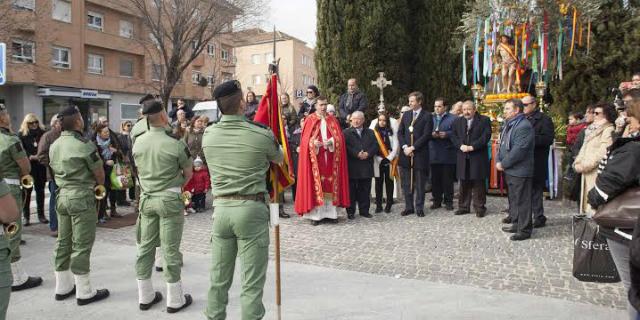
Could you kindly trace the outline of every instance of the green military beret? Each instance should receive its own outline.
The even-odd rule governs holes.
[[[143,103],[142,114],[145,115],[155,114],[160,112],[164,109],[161,102],[156,100],[148,100]]]
[[[64,109],[60,112],[58,114],[58,118],[61,119],[68,116],[72,116],[79,113],[77,106],[68,106],[68,107]]]
[[[239,91],[241,92],[242,91],[240,82],[236,80],[231,80],[222,83],[215,88],[213,94],[213,99],[217,99],[235,94]]]
[[[139,105],[140,103],[141,105],[145,102],[150,100],[154,100],[156,98],[151,94],[146,94],[146,95],[142,97],[139,101]]]

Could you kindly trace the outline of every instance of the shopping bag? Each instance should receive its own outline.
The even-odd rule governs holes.
[[[130,166],[121,162],[117,162],[114,166],[112,170],[109,178],[111,183],[111,190],[125,190],[131,188],[133,185],[133,181]]]
[[[619,282],[620,278],[613,260],[610,253],[606,239],[599,234],[597,225],[590,219],[583,216],[573,216],[573,223],[574,254],[573,259],[573,276],[580,281],[585,282],[612,283]]]

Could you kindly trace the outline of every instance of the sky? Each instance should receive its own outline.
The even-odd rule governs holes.
[[[270,13],[263,24],[263,29],[272,31],[274,23],[277,30],[283,32],[307,42],[307,46],[315,47],[316,37],[316,0],[270,0],[271,6]]]

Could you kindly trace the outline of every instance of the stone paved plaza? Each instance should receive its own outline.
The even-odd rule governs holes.
[[[452,212],[441,209],[427,213],[425,218],[399,216],[403,205],[394,205],[392,213],[374,214],[374,219],[367,219],[356,216],[356,220],[347,220],[343,209],[340,213],[340,222],[336,224],[323,224],[314,227],[307,221],[295,216],[291,219],[281,221],[282,257],[284,261],[400,278],[415,279],[446,284],[456,284],[481,288],[556,298],[614,308],[623,308],[626,295],[621,284],[599,284],[583,283],[576,280],[571,276],[572,256],[571,217],[574,205],[560,201],[545,201],[546,214],[549,218],[547,227],[535,230],[532,240],[514,243],[508,239],[509,235],[502,232],[500,220],[504,215],[499,213],[506,205],[506,198],[491,195],[488,199],[489,214],[484,218],[477,218],[473,215],[454,216]],[[185,252],[209,254],[211,217],[210,212],[187,216],[182,248]],[[97,240],[130,245],[134,245],[134,226],[115,230],[98,228]],[[37,224],[27,228],[27,233],[46,233],[45,226]],[[290,202],[285,206],[288,212],[294,212]]]

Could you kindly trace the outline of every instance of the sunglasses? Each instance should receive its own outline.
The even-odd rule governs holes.
[[[305,93],[310,94],[311,93],[312,94],[315,92],[313,91],[308,91]]]
[[[34,124],[38,124],[40,122],[38,121],[31,121],[29,122],[26,123],[30,125]]]
[[[601,112],[594,111],[593,114],[596,115],[600,115],[603,113]]]

